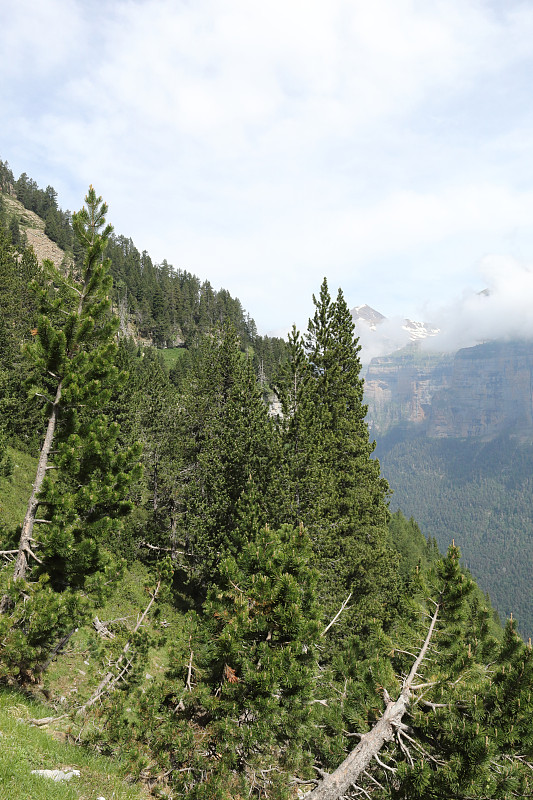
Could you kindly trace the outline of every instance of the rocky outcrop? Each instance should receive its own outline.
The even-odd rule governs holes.
[[[458,351],[455,355],[425,356],[414,346],[389,356],[372,360],[365,379],[365,400],[369,408],[367,419],[372,429],[382,434],[399,423],[408,423],[421,427],[429,438],[476,438],[489,441],[507,432],[525,441],[533,441],[533,342],[491,342]]]
[[[438,391],[433,395],[427,435],[432,438],[444,437],[493,439],[504,433],[510,433],[522,439],[533,440],[533,342],[493,342],[461,350],[456,354],[451,381],[448,388]]]
[[[65,252],[45,234],[45,222],[37,214],[30,210],[25,208],[18,200],[8,194],[3,194],[4,200],[8,208],[9,212],[15,215],[27,240],[28,244],[33,248],[39,263],[46,259],[50,260],[59,268],[65,260]]]

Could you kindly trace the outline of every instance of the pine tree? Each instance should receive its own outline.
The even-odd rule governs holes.
[[[295,769],[302,771],[309,769],[308,743],[310,739],[320,631],[319,612],[315,599],[317,574],[309,565],[311,550],[309,538],[303,527],[293,528],[288,525],[272,530],[261,522],[263,514],[258,494],[251,481],[236,508],[236,533],[243,544],[240,549],[222,560],[197,620],[196,636],[189,646],[174,653],[169,676],[173,690],[167,697],[166,705],[180,731],[179,745],[173,731],[168,729],[166,750],[170,750],[172,766],[170,772],[175,787],[192,798],[241,796],[240,792],[261,792],[268,797],[286,797],[288,783]],[[182,771],[183,743],[189,741],[186,759],[191,771]],[[193,736],[199,723],[203,727],[202,736]],[[159,715],[166,716],[160,705]]]
[[[250,477],[257,487],[266,511],[267,499],[273,467],[272,446],[272,428],[250,360],[241,353],[237,333],[229,324],[217,336],[204,338],[199,356],[185,383],[181,417],[183,447],[179,469],[183,478],[182,496],[180,500],[181,528],[188,556],[188,570],[201,594],[208,585],[221,559],[226,555],[235,554],[242,543],[235,535],[236,508]]]
[[[255,764],[269,765],[274,752],[280,767],[302,769],[306,763],[301,747],[309,736],[315,682],[319,631],[318,610],[315,599],[317,574],[309,567],[310,543],[305,530],[283,526],[278,530],[263,529],[246,531],[247,543],[236,557],[229,557],[221,565],[219,582],[210,592],[204,611],[210,622],[212,646],[209,653],[209,678],[212,694],[207,706],[213,721],[211,739],[214,757],[223,759],[225,769],[244,772]],[[241,720],[238,728],[233,724],[236,719]]]
[[[328,615],[333,615],[350,591],[352,595],[351,607],[336,626],[335,636],[343,637],[350,631],[362,631],[369,619],[386,620],[394,604],[397,588],[397,575],[388,532],[387,483],[380,475],[379,464],[372,456],[374,443],[370,442],[366,425],[358,341],[355,337],[353,321],[340,289],[336,301],[331,300],[326,280],[323,281],[319,298],[313,298],[316,309],[305,336],[300,338],[294,331],[289,343],[289,370],[280,393],[283,405],[282,437],[284,444],[285,510],[306,524],[313,542],[315,565],[321,574],[321,600]]]
[[[181,495],[181,476],[178,465],[182,442],[179,422],[180,398],[169,377],[160,353],[152,348],[138,349],[131,340],[122,340],[119,344],[118,358],[121,366],[128,374],[128,380],[113,399],[111,411],[113,418],[120,424],[130,443],[140,442],[142,446],[143,479],[137,487],[137,500],[135,514],[129,527],[130,537],[122,543],[126,551],[122,554],[130,560],[137,556],[139,546],[146,557],[159,558],[162,549],[173,552],[173,558],[177,557],[178,541],[178,502]]]
[[[46,264],[49,279],[40,293],[41,310],[35,340],[26,348],[39,382],[32,388],[32,395],[45,402],[46,428],[32,492],[22,527],[17,555],[10,581],[1,603],[3,640],[2,658],[5,669],[21,670],[27,676],[30,667],[41,663],[53,641],[88,610],[91,595],[100,596],[108,558],[102,549],[102,543],[111,543],[130,507],[126,499],[128,485],[136,473],[135,451],[121,448],[118,425],[109,422],[102,410],[121,377],[114,364],[117,321],[110,313],[109,293],[111,288],[108,263],[102,257],[112,227],[105,224],[106,207],[91,187],[85,200],[87,206],[73,216],[74,230],[85,251],[82,282],[78,284],[56,271],[51,263]]]

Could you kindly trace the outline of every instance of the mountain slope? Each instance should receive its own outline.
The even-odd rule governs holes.
[[[58,267],[61,265],[66,255],[62,249],[46,235],[45,230],[46,222],[34,212],[24,207],[22,203],[9,193],[3,193],[2,197],[5,204],[7,213],[18,220],[21,231],[26,236],[27,242],[34,250],[39,262],[41,262],[45,259],[50,259]]]
[[[397,428],[378,440],[376,453],[379,458],[382,470],[392,489],[391,510],[401,509],[406,516],[415,518],[425,536],[434,536],[442,552],[453,540],[462,550],[464,564],[470,568],[481,588],[489,593],[492,601],[502,618],[512,615],[517,618],[521,634],[526,637],[533,635],[532,573],[533,551],[533,445],[505,436],[486,442],[474,439],[429,439],[423,435],[407,436]]]

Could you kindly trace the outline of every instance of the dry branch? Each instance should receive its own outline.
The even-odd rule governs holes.
[[[322,632],[321,636],[324,636],[337,620],[345,608],[352,596],[351,592],[342,604],[341,607],[337,613]]]
[[[132,662],[127,658],[127,654],[131,645],[133,635],[138,631],[149,612],[159,592],[161,585],[161,580],[159,580],[146,608],[139,617],[129,640],[127,641],[114,665],[115,672],[109,671],[102,680],[91,697],[84,703],[74,710],[76,715],[82,713],[92,706],[103,696],[111,691],[114,687],[124,676],[132,666]],[[31,719],[30,724],[41,727],[69,716],[67,713],[59,716],[36,719]],[[121,667],[118,673],[115,671]],[[124,666],[120,665],[124,662]]]
[[[326,776],[314,790],[305,796],[306,800],[337,800],[347,793],[358,780],[372,760],[376,758],[385,742],[391,741],[400,733],[402,726],[402,719],[412,699],[413,685],[418,670],[427,652],[435,627],[440,606],[437,604],[426,638],[409,674],[403,683],[402,689],[398,698],[395,702],[388,703],[383,715],[369,732],[361,736],[361,741],[338,768],[332,773]]]

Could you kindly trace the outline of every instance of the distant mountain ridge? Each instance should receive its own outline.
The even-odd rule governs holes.
[[[454,539],[460,547],[465,561],[483,589],[489,592],[502,617],[514,613],[524,637],[533,633],[532,581],[530,568],[533,550],[533,340],[489,341],[449,353],[438,353],[424,347],[423,340],[412,338],[403,348],[370,359],[365,378],[365,401],[368,406],[367,422],[377,442],[376,454],[392,491],[391,510],[401,509],[403,513],[416,519],[425,535],[435,536],[441,551]],[[388,323],[383,319],[372,332],[360,319],[359,328],[371,340]]]
[[[415,344],[393,354],[373,359],[368,368],[365,381],[365,399],[369,407],[368,422],[376,432],[385,433],[398,424],[410,424],[430,438],[476,438],[489,441],[503,434],[514,436],[533,443],[533,342],[521,341],[517,342],[491,342],[460,350],[455,354],[435,354],[422,352]]]
[[[351,309],[352,318],[354,321],[362,349],[361,356],[363,364],[367,364],[375,357],[387,355],[396,351],[412,342],[419,341],[435,336],[440,333],[440,329],[428,322],[422,322],[400,317],[388,318],[368,305],[364,304]]]

